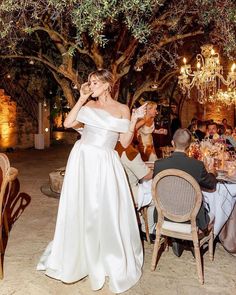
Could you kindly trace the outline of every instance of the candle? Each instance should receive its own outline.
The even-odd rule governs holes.
[[[225,158],[224,160],[224,145],[222,148],[221,158],[222,156],[221,169],[224,170],[225,163],[224,162]]]

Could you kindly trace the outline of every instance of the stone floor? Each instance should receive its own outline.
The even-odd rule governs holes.
[[[27,150],[17,151],[8,155],[11,161],[11,165],[19,169],[19,181],[20,185],[17,188],[19,192],[18,196],[13,200],[10,208],[13,224],[6,248],[4,263],[4,278],[0,285],[0,295],[9,295],[13,294],[20,295],[68,295],[86,295],[95,294],[90,288],[89,281],[87,278],[75,284],[67,285],[47,277],[41,272],[36,271],[36,265],[47,243],[52,239],[54,230],[58,204],[58,199],[47,197],[41,193],[40,187],[48,181],[48,174],[55,169],[64,166],[71,146],[56,146],[47,150],[37,150],[31,149]],[[180,294],[182,295],[187,294],[196,295],[203,294],[236,294],[236,258],[227,253],[218,242],[216,246],[214,262],[210,262],[206,253],[204,257],[205,284],[202,286],[198,283],[195,262],[190,252],[185,251],[180,259],[174,256],[171,250],[163,253],[155,272],[150,272],[150,265],[153,246],[145,244],[145,260],[142,277],[136,286],[124,293],[129,295]],[[104,295],[111,294],[106,283],[102,290],[95,292],[99,295]]]

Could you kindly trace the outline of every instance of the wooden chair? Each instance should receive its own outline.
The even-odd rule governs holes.
[[[156,228],[156,239],[153,252],[151,270],[154,271],[156,267],[158,251],[160,247],[160,239],[164,236],[165,238],[170,237],[185,240],[193,241],[197,270],[199,281],[202,285],[204,283],[204,279],[200,249],[204,243],[208,242],[210,260],[213,260],[213,242],[214,238],[213,233],[213,224],[209,225],[207,230],[203,232],[199,230],[196,224],[196,217],[202,203],[202,193],[199,185],[193,177],[186,172],[176,169],[166,169],[156,175],[153,181],[152,188],[152,194],[158,213],[158,220]],[[184,223],[190,220],[190,223]],[[167,221],[166,219],[170,220],[172,221]]]
[[[151,244],[150,236],[149,235],[149,231],[148,216],[147,214],[148,206],[144,206],[146,207],[142,207],[139,211],[144,221],[145,229],[146,237],[146,241],[147,239],[148,244]]]
[[[0,279],[4,278],[3,277],[3,266],[2,257],[4,253],[3,238],[3,229],[5,229],[5,232],[8,237],[9,234],[9,229],[7,215],[6,208],[9,197],[11,193],[11,188],[13,180],[14,181],[18,174],[18,170],[16,168],[10,167],[10,163],[7,156],[5,154],[1,153],[0,154],[0,214],[1,212],[0,219],[0,253],[1,257],[0,264]]]

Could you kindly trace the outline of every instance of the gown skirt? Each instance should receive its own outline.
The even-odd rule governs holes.
[[[83,107],[79,113],[78,120],[85,123],[82,139],[76,142],[70,154],[67,164],[59,205],[55,232],[53,241],[49,243],[38,264],[37,269],[44,270],[46,275],[67,283],[75,282],[89,275],[92,290],[98,290],[102,287],[108,275],[110,290],[115,293],[121,293],[132,287],[140,279],[143,260],[143,252],[139,234],[135,211],[126,176],[117,153],[114,149],[120,130],[126,129],[127,120],[115,118],[104,111]],[[110,129],[104,129],[105,123],[109,123]]]

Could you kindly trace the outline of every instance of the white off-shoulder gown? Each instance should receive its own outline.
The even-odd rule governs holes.
[[[89,275],[92,289],[96,290],[101,289],[108,275],[110,290],[115,293],[120,293],[132,287],[140,279],[143,260],[143,252],[139,234],[135,211],[126,177],[118,155],[114,149],[120,133],[127,132],[130,120],[117,118],[103,110],[83,106],[78,114],[77,120],[85,124],[81,139],[75,143],[68,160],[59,206],[55,232],[53,241],[49,243],[37,266],[37,270],[44,270],[46,275],[67,283],[75,282]]]

